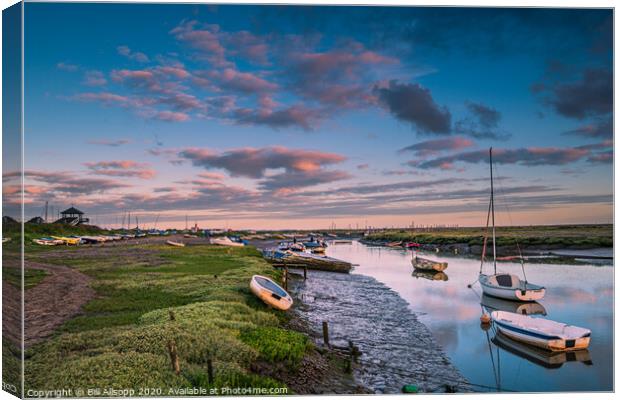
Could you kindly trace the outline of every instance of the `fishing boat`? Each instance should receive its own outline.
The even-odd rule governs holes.
[[[587,329],[569,325],[551,320],[540,318],[536,318],[524,315],[503,311],[495,311],[491,313],[491,318],[496,327],[499,332],[512,339],[529,344],[533,346],[553,351],[566,351],[584,349],[588,347],[590,342],[591,331]]]
[[[418,270],[431,271],[441,272],[445,270],[448,266],[448,262],[440,262],[420,257],[414,252],[413,256],[411,260],[411,263],[414,268]]]
[[[171,246],[180,247],[185,247],[185,244],[183,243],[173,241],[169,240],[165,243]]]
[[[481,298],[481,305],[490,313],[494,311],[505,311],[525,315],[548,315],[543,305],[537,302],[520,302],[503,299],[483,294]]]
[[[434,281],[446,281],[448,280],[448,276],[446,273],[442,272],[433,271],[417,270],[414,269],[413,273],[412,271],[412,276],[416,278],[421,278]]]
[[[210,244],[223,246],[236,247],[243,247],[244,245],[243,243],[235,242],[226,236],[221,236],[223,237],[218,237],[210,238]]]
[[[291,296],[281,287],[270,278],[259,275],[254,275],[251,280],[250,285],[250,291],[268,305],[274,308],[285,311],[291,307],[293,303]]]
[[[588,349],[582,349],[574,351],[553,352],[534,347],[518,341],[511,339],[503,334],[498,332],[492,340],[495,345],[513,354],[539,365],[549,369],[556,369],[562,367],[565,363],[577,361],[587,365],[592,365],[591,357]]]
[[[536,301],[543,298],[546,290],[543,286],[532,284],[524,280],[513,274],[497,272],[496,236],[493,176],[492,148],[489,148],[489,156],[491,193],[487,217],[486,232],[484,238],[478,282],[480,283],[483,293],[492,296],[510,300],[525,301]],[[489,219],[491,219],[492,229],[492,239],[493,261],[494,273],[491,275],[484,274],[482,271],[486,255],[489,223]],[[519,257],[524,277],[525,277],[525,271],[523,258],[520,254]]]
[[[293,267],[305,267],[311,269],[327,271],[349,273],[353,266],[351,263],[324,255],[314,254],[303,252],[295,252],[288,250],[285,251],[277,249],[266,249],[261,251],[266,260],[275,265],[281,265]]]
[[[44,238],[33,239],[33,243],[41,245],[52,246],[61,245],[65,243],[63,240],[55,239],[51,237],[42,237]]]

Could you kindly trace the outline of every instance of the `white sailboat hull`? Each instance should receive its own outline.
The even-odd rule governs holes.
[[[540,286],[527,283],[518,279],[518,277],[511,275],[513,282],[510,286],[504,286],[499,284],[496,279],[498,276],[509,275],[507,274],[486,275],[482,274],[479,277],[479,282],[484,294],[491,296],[514,301],[523,301],[525,302],[541,300],[545,295],[546,289]]]

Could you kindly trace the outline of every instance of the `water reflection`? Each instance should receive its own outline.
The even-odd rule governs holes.
[[[545,351],[511,339],[504,335],[498,332],[491,341],[502,349],[513,354],[549,369],[554,369],[562,367],[565,363],[577,361],[587,365],[593,365],[591,358],[590,352],[586,349],[568,352],[553,352]]]
[[[511,301],[490,296],[483,294],[481,298],[481,305],[490,313],[493,311],[504,311],[526,315],[548,315],[543,305],[537,302],[527,302],[527,303]]]
[[[455,365],[467,379],[474,383],[494,387],[496,383],[488,346],[501,356],[502,388],[521,391],[608,391],[613,389],[613,266],[544,264],[530,263],[526,265],[527,278],[547,288],[546,297],[540,303],[506,304],[482,297],[478,286],[476,291],[467,288],[468,284],[476,282],[480,265],[479,260],[436,254],[424,255],[433,260],[450,263],[447,272],[450,280],[436,280],[414,275],[410,261],[411,253],[405,250],[370,247],[354,242],[350,245],[329,246],[328,255],[358,264],[353,273],[371,276],[387,285],[408,302],[409,308],[418,315],[418,319],[429,327],[439,343]],[[535,361],[530,353],[529,358],[515,352],[514,347],[501,346],[499,341],[487,341],[486,334],[494,335],[493,331],[483,332],[480,328],[481,303],[491,308],[540,316],[593,330],[592,338],[587,356],[594,363],[569,362],[574,355],[576,361],[583,360],[584,354],[568,355],[561,368],[552,369]],[[497,268],[503,272],[521,274],[519,263],[501,262]],[[558,356],[543,359],[543,364],[558,365]]]
[[[448,280],[448,276],[445,272],[427,271],[414,270],[412,273],[412,277],[418,278],[425,279],[433,281],[446,281]]]

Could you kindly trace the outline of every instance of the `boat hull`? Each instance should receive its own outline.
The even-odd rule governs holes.
[[[490,314],[496,327],[497,331],[511,339],[550,351],[572,351],[585,349],[589,346],[590,340],[590,334],[588,330],[586,334],[578,336],[559,336],[554,333],[546,333],[543,331],[522,326],[509,319],[512,318],[530,318],[530,321],[537,321],[531,317],[523,316],[517,314],[499,311],[496,311]],[[543,321],[562,326],[554,321]],[[575,328],[584,331],[582,328]]]
[[[534,289],[524,289],[516,287],[504,287],[492,284],[488,280],[489,276],[484,275],[480,275],[479,280],[483,293],[489,296],[516,301],[529,302],[541,300],[545,296],[546,290],[542,287]]]
[[[166,241],[166,245],[167,244],[171,246],[180,247],[185,247],[185,245],[186,244],[172,241]]]
[[[278,285],[270,279],[266,277],[256,275],[252,277],[250,284],[250,291],[266,304],[276,309],[284,311],[288,310],[292,306],[293,302],[292,298]],[[261,278],[269,281],[287,295],[284,296],[280,296],[265,287],[259,283],[258,279],[262,279]]]
[[[418,257],[414,257],[411,261],[412,266],[417,270],[426,271],[432,271],[441,272],[448,268],[448,263],[442,262],[438,262]]]

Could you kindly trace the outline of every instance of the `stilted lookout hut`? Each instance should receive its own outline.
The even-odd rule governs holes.
[[[60,213],[62,218],[55,222],[59,223],[63,223],[67,224],[74,225],[84,224],[89,222],[88,218],[84,217],[84,212],[81,211],[74,207],[70,207]]]

